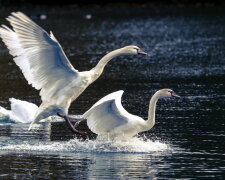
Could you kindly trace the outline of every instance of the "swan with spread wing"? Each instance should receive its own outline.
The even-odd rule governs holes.
[[[0,36],[14,58],[15,63],[17,64],[22,71],[28,83],[38,90],[40,90],[40,94],[42,102],[28,130],[32,129],[32,125],[43,119],[47,118],[58,113],[67,116],[70,105],[83,91],[101,75],[106,64],[113,58],[117,56],[126,54],[143,55],[147,55],[138,46],[127,46],[113,51],[107,54],[99,61],[95,67],[88,71],[79,72],[79,71],[75,69],[67,58],[61,46],[51,31],[49,34],[27,16],[21,12],[13,12],[7,19],[11,25],[12,29],[4,25],[0,28]]]
[[[114,137],[123,138],[132,137],[138,133],[150,130],[155,124],[155,116],[156,104],[159,99],[165,97],[181,97],[172,90],[170,89],[162,89],[155,92],[155,93],[150,100],[149,107],[148,116],[148,120],[144,120],[144,119],[138,116],[131,114],[124,109],[121,103],[121,99],[123,92],[122,90],[114,92],[104,97],[94,104],[88,111],[83,114],[83,118],[87,119],[87,124],[90,130],[95,133],[99,135],[103,135],[107,134],[109,137],[116,138]],[[75,124],[76,127],[79,124]]]

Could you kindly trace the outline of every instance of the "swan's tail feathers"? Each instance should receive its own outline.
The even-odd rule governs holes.
[[[47,115],[42,111],[40,112],[39,110],[41,109],[39,109],[34,119],[31,123],[28,129],[28,131],[32,130],[35,124],[42,120],[43,119],[45,119],[49,117],[49,115]]]
[[[43,117],[43,113],[41,116],[37,116],[31,123],[28,129],[28,131],[32,131],[30,130],[34,129],[35,126],[39,121],[44,120],[51,120],[51,116],[49,116]]]
[[[63,109],[59,107],[54,105],[50,105],[52,106],[44,107],[40,107],[37,112],[34,119],[30,125],[28,129],[29,132],[33,127],[34,125],[35,124],[44,119],[49,120],[51,119],[51,116],[53,116],[57,115],[57,113],[65,114],[65,111],[61,110]]]
[[[35,116],[28,129],[28,131],[32,130],[34,126],[34,124],[38,123],[39,121],[48,117],[50,116],[48,115],[47,115],[43,109],[44,108],[39,108],[38,111],[37,111]]]
[[[31,131],[33,127],[34,122],[32,122],[29,127],[28,130],[29,131]]]

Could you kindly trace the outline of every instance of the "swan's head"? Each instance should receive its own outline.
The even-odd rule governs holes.
[[[173,97],[180,98],[180,96],[176,94],[173,90],[169,89],[162,89],[156,92],[161,96],[159,97]]]
[[[139,47],[135,46],[126,46],[122,48],[123,53],[125,54],[129,54],[142,55],[147,55],[147,53],[141,50]]]

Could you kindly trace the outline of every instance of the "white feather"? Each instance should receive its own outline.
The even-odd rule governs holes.
[[[143,118],[131,114],[126,111],[123,107],[121,103],[121,98],[124,91],[118,91],[110,94],[106,96],[101,99],[91,107],[88,111],[83,114],[83,118],[87,118],[87,124],[91,131],[99,135],[103,135],[102,137],[106,136],[110,138],[117,138],[124,139],[132,137],[137,134],[141,132],[150,130],[155,124],[155,116],[156,104],[159,98],[166,97],[180,97],[170,89],[161,89],[156,92],[151,98],[149,104],[148,120],[145,121]]]
[[[29,19],[27,16],[20,12],[12,13],[7,19],[14,29],[12,30],[5,26],[0,27],[0,35],[4,42],[7,46],[10,51],[10,54],[14,56],[14,60],[16,64],[20,67],[23,73],[29,84],[30,84],[37,89],[41,89],[40,95],[41,95],[43,101],[49,102],[56,101],[62,95],[66,96],[67,92],[59,91],[64,87],[69,85],[73,79],[77,77],[77,70],[75,70],[67,58],[62,49],[60,45],[52,33],[50,35],[39,26]]]
[[[124,91],[120,90],[112,93],[104,97],[94,104],[88,111],[83,114],[83,118],[87,118],[87,124],[91,131],[92,131],[97,134],[102,134],[111,133],[113,130],[123,126],[123,125],[128,124],[134,119],[142,119],[139,117],[131,114],[126,111],[123,107],[121,103],[121,98]]]
[[[10,51],[10,54],[13,55],[15,63],[19,66],[28,82],[30,84],[38,90],[40,90],[40,94],[42,102],[29,128],[30,130],[33,124],[39,121],[43,118],[47,118],[54,115],[58,112],[67,115],[70,104],[93,82],[101,75],[106,64],[113,58],[119,55],[128,54],[146,54],[136,46],[127,46],[113,51],[104,56],[95,67],[88,71],[78,72],[72,65],[67,58],[61,46],[51,31],[49,36],[49,34],[24,14],[20,12],[13,12],[7,19],[12,26],[12,30],[4,25],[0,28],[0,35],[6,45]]]
[[[6,26],[3,25],[0,29],[0,37],[1,37],[3,41],[6,45],[9,50],[9,52],[14,58],[15,63],[19,66],[28,82],[28,84],[32,84],[33,80],[32,75],[30,69],[29,63],[26,57],[23,49],[20,44],[18,39],[16,33],[10,29]]]
[[[36,113],[39,107],[32,103],[13,98],[10,98],[9,100],[11,103],[11,110],[8,110],[2,107],[0,107],[0,111],[1,119],[9,118],[10,120],[21,123],[29,123],[33,120],[34,116]]]
[[[38,106],[32,103],[25,101],[19,100],[14,98],[10,98],[9,100],[11,103],[11,111],[10,118],[16,117],[17,118],[19,122],[26,123],[31,122],[33,119],[38,109]]]

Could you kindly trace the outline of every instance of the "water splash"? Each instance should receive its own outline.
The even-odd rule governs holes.
[[[44,142],[31,144],[31,143],[26,141],[22,143],[18,144],[9,144],[1,145],[0,149],[1,151],[24,152],[33,152],[62,153],[85,152],[83,153],[91,152],[89,153],[110,152],[114,152],[135,153],[135,152],[142,153],[156,152],[162,151],[169,150],[170,146],[164,143],[158,141],[146,140],[142,139],[144,138],[140,138],[134,137],[136,138],[129,139],[129,141],[122,141],[116,140],[118,141],[104,140],[105,141],[99,140],[90,140],[88,139],[84,141],[83,140],[75,139],[65,142]]]

